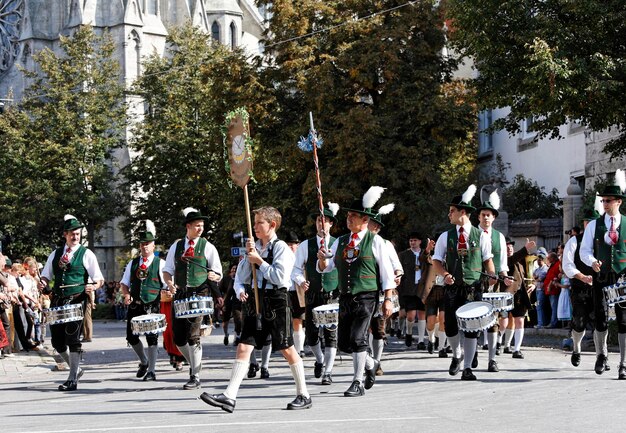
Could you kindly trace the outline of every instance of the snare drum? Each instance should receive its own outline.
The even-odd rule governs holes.
[[[134,335],[156,334],[164,332],[167,326],[166,318],[164,314],[147,314],[145,315],[137,316],[131,319],[131,330]]]
[[[394,293],[390,298],[391,298],[392,308],[392,314],[395,313],[399,312],[400,308],[399,300],[399,296],[398,295]],[[379,317],[383,316],[382,311],[382,307],[385,299],[384,295],[379,297],[379,301],[378,308],[374,316],[375,317]]]
[[[52,325],[61,324],[83,320],[83,315],[82,304],[68,304],[43,310],[45,321],[45,323]]]
[[[189,298],[177,300],[174,301],[174,309],[176,318],[194,318],[213,314],[214,310],[214,306],[212,297],[198,296],[193,296]]]
[[[338,324],[339,304],[328,304],[319,306],[313,309],[313,321],[315,325],[319,327],[323,327],[331,329],[335,329]]]
[[[604,294],[606,299],[609,306],[613,306],[618,303],[626,301],[626,283],[617,283],[603,288]]]
[[[491,303],[483,301],[474,301],[457,308],[456,315],[459,329],[466,332],[475,332],[489,328],[493,326],[497,320],[494,312],[494,308]]]
[[[483,293],[482,297],[484,301],[488,302],[492,304],[495,312],[506,311],[510,311],[514,308],[513,301],[514,297],[512,293],[503,292],[501,293]]]

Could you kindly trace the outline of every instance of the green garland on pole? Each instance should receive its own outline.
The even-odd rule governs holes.
[[[228,135],[228,128],[233,118],[240,116],[246,126],[244,133],[244,141],[248,156],[247,161],[253,162],[252,151],[254,143],[253,139],[251,138],[247,129],[249,126],[249,115],[247,111],[244,107],[239,107],[234,110],[227,113],[225,117],[225,122],[221,129],[224,147],[223,148],[224,152],[225,170],[230,175],[231,170],[228,153],[228,147],[231,144],[226,142]],[[249,181],[256,183],[252,170],[247,173],[251,180]],[[229,184],[232,189],[233,184],[229,177]]]

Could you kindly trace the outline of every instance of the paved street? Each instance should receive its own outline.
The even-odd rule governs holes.
[[[360,398],[344,398],[343,392],[351,382],[352,363],[350,356],[336,361],[333,386],[321,386],[312,376],[313,356],[306,356],[305,363],[314,408],[303,411],[286,411],[285,407],[294,397],[294,384],[287,364],[277,353],[272,356],[269,380],[245,379],[241,388],[235,413],[229,414],[208,406],[198,399],[200,391],[183,391],[182,386],[188,378],[188,371],[176,372],[170,367],[164,351],[160,350],[157,368],[157,382],[144,382],[135,378],[137,362],[131,349],[126,347],[123,322],[97,322],[93,342],[85,344],[84,375],[76,392],[64,393],[55,390],[66,379],[67,371],[52,371],[56,364],[51,354],[22,353],[0,361],[0,418],[3,432],[171,432],[174,426],[177,433],[202,431],[239,432],[245,429],[276,432],[343,431],[378,432],[384,431],[542,432],[620,430],[615,415],[623,413],[622,395],[626,382],[617,381],[617,352],[610,355],[611,371],[599,376],[593,372],[594,357],[592,353],[584,352],[580,368],[571,367],[568,354],[557,348],[526,347],[524,360],[512,359],[509,354],[498,357],[501,373],[486,373],[486,351],[480,351],[476,382],[461,382],[460,375],[451,378],[447,372],[450,360],[409,349],[392,336],[388,352],[383,355],[384,376],[378,378],[375,386]],[[223,346],[221,331],[215,330],[211,336],[203,338],[204,354],[203,391],[220,392],[226,388],[235,351],[233,345]],[[560,336],[538,336],[529,331],[527,339],[530,344],[559,345]]]

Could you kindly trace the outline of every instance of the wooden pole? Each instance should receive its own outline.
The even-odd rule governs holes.
[[[249,264],[251,265],[252,278],[252,283],[255,301],[255,310],[257,318],[257,329],[259,329],[260,321],[260,310],[258,292],[256,273],[256,268],[253,264]],[[247,184],[243,186],[244,195],[245,207],[248,235],[248,239],[254,239],[253,234],[251,220],[251,216]]]

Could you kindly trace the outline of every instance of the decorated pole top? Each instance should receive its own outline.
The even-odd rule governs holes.
[[[224,143],[228,153],[228,164],[227,171],[229,171],[232,181],[238,186],[243,188],[249,181],[252,176],[252,142],[249,131],[248,114],[244,108],[239,108],[227,114],[226,119],[226,133],[224,137]]]

